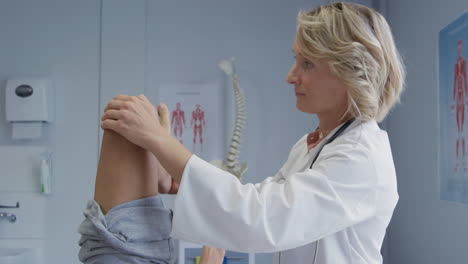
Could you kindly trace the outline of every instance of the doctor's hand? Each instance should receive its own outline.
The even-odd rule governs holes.
[[[179,187],[179,183],[175,181],[175,179],[168,174],[164,168],[160,165],[159,165],[160,170],[158,172],[158,192],[164,194],[177,194],[178,192]]]
[[[124,137],[131,142],[147,150],[150,142],[156,138],[171,137],[170,130],[169,114],[167,106],[160,104],[157,110],[144,95],[135,96],[117,95],[109,102],[105,109],[102,117],[101,128],[112,130]]]

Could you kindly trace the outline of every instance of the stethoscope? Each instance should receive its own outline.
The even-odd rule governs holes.
[[[332,142],[354,121],[354,118],[352,118],[342,125],[321,147],[316,154],[309,168],[312,169],[313,164],[314,164],[318,157],[320,153],[324,146]]]
[[[343,124],[327,141],[323,144],[315,155],[313,160],[309,168],[312,169],[313,166],[323,148],[323,147],[332,142],[341,134],[342,134],[345,129],[349,127],[349,125],[356,119],[352,118]],[[317,240],[315,250],[313,264],[315,264],[317,258],[317,254],[320,240]],[[284,178],[280,178],[277,182],[284,182],[285,180]],[[279,252],[279,264],[281,264],[281,252]]]

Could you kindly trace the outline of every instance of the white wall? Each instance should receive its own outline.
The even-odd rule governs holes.
[[[399,49],[405,58],[408,69],[407,88],[403,95],[401,103],[387,120],[387,126],[391,141],[398,178],[398,184],[400,199],[390,226],[389,249],[390,262],[395,264],[416,263],[436,264],[445,263],[467,263],[468,259],[468,206],[439,200],[439,172],[437,156],[439,135],[438,108],[438,81],[437,77],[438,51],[438,32],[444,27],[468,9],[468,2],[464,0],[441,1],[437,0],[388,0],[387,5],[387,12]]]
[[[12,76],[33,76],[42,75],[50,77],[53,81],[56,89],[56,105],[55,122],[50,128],[49,136],[33,144],[48,146],[54,153],[56,192],[47,200],[46,219],[46,263],[77,263],[77,242],[79,238],[77,228],[82,218],[81,209],[92,195],[97,164],[99,67],[100,11],[100,1],[88,0],[75,1],[54,0],[32,1],[0,1],[0,145],[27,145],[27,142],[14,142],[10,141],[11,127],[6,123],[4,105],[5,81]],[[5,177],[6,173],[1,173],[0,178]]]

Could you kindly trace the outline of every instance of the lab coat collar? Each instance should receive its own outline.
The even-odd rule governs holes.
[[[324,138],[316,145],[313,148],[309,149],[307,141],[308,136],[315,132],[316,132],[317,129],[307,135],[306,140],[307,150],[307,154],[310,154],[312,150],[316,148],[320,148],[328,139],[332,137],[335,133],[346,121],[341,123],[336,127]],[[363,122],[361,119],[356,118],[343,132],[342,134],[344,134],[348,131],[356,127]],[[376,124],[375,121],[371,121]]]

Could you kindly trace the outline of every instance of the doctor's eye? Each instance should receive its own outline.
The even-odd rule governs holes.
[[[304,67],[306,68],[310,68],[314,67],[314,65],[311,61],[305,60],[304,63]]]

